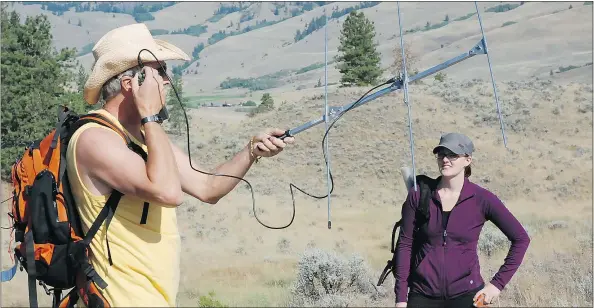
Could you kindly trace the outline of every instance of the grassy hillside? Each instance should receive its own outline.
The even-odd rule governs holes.
[[[325,14],[330,17],[328,27],[328,48],[330,61],[336,55],[342,23],[348,11],[358,7],[374,22],[386,78],[393,73],[393,49],[399,44],[396,2],[354,2],[310,3],[288,2],[284,3],[264,2],[247,3],[187,2],[164,7],[150,13],[153,19],[144,21],[157,37],[170,41],[190,54],[202,43],[204,47],[193,61],[184,65],[184,80],[188,93],[192,95],[212,94],[221,90],[221,83],[228,79],[245,79],[272,76],[278,80],[275,84],[263,86],[285,91],[310,89],[323,75],[324,49],[324,30],[308,25]],[[520,80],[535,76],[546,78],[552,69],[569,66],[581,67],[592,60],[592,33],[590,25],[592,20],[592,7],[579,2],[510,2],[481,2],[479,6],[497,80],[505,81]],[[467,51],[480,39],[480,30],[473,2],[406,2],[401,4],[402,21],[406,44],[411,46],[419,59],[417,69],[424,69]],[[56,47],[77,47],[82,53],[89,52],[93,44],[106,32],[116,27],[135,22],[133,15],[123,13],[85,12],[67,11],[57,15],[43,9],[41,4],[23,5],[16,2],[13,7],[22,14],[49,13],[52,21]],[[480,57],[449,68],[446,73],[459,80],[488,76],[485,57]],[[81,55],[79,59],[89,70],[93,60],[91,54]],[[329,76],[329,83],[338,82],[339,76],[331,62]],[[573,75],[571,80],[591,81],[591,73]],[[293,72],[317,66],[306,76]],[[308,34],[295,41],[297,31]],[[251,89],[235,89],[245,94]]]
[[[523,265],[494,306],[591,305],[592,259],[591,245],[592,197],[592,85],[574,83],[563,85],[550,81],[533,79],[525,82],[499,82],[510,150],[503,148],[490,84],[487,80],[479,81],[417,84],[411,92],[417,171],[433,176],[437,175],[434,159],[430,153],[441,133],[454,130],[466,133],[473,139],[477,148],[471,180],[495,192],[528,230],[532,241]],[[273,231],[260,226],[254,218],[249,192],[243,183],[216,206],[207,206],[189,197],[179,209],[179,220],[183,243],[182,272],[179,300],[181,306],[196,305],[213,290],[215,299],[226,305],[283,306],[303,295],[289,293],[300,274],[298,264],[306,251],[317,248],[346,257],[353,253],[360,255],[368,268],[360,278],[374,284],[389,255],[390,231],[398,216],[405,193],[398,170],[410,164],[406,111],[401,93],[395,93],[372,102],[345,115],[329,134],[331,165],[336,185],[331,200],[332,230],[326,229],[327,199],[315,200],[295,191],[296,219],[290,228]],[[203,170],[209,170],[247,144],[250,135],[267,126],[294,127],[319,116],[323,109],[323,96],[310,94],[302,99],[283,102],[275,99],[275,110],[247,119],[231,108],[205,108],[190,111],[192,116],[190,151]],[[276,158],[262,160],[245,177],[254,186],[257,216],[266,224],[277,226],[288,223],[292,211],[289,182],[312,194],[321,195],[326,193],[325,170],[321,147],[323,124],[297,135],[297,143]],[[492,224],[487,223],[479,245],[483,277],[488,280],[503,262],[508,246],[507,238]],[[390,306],[394,303],[390,277],[378,294],[359,291],[337,294],[336,300],[350,300],[361,305]],[[3,306],[25,305],[26,275],[18,275],[15,281],[4,286]],[[351,88],[332,91],[328,100],[343,103],[356,100],[367,89]],[[185,149],[185,135],[173,137],[176,143]],[[335,262],[318,252],[319,262]],[[11,264],[4,253],[4,264]]]
[[[495,192],[526,227],[533,240],[523,266],[495,306],[581,305],[591,302],[591,249],[592,143],[592,86],[580,84],[561,85],[545,80],[499,83],[510,150],[503,147],[489,81],[470,81],[417,85],[410,97],[413,102],[413,128],[418,172],[437,176],[434,159],[430,153],[441,133],[454,130],[469,134],[477,146],[472,177],[473,181]],[[389,235],[405,194],[397,169],[410,164],[406,112],[402,95],[398,93],[379,99],[344,116],[329,134],[331,165],[336,187],[331,200],[332,230],[326,229],[327,199],[315,200],[295,191],[296,219],[291,227],[277,232],[263,228],[254,219],[249,193],[244,184],[216,207],[201,207],[194,213],[191,198],[179,211],[190,216],[182,224],[188,253],[185,263],[189,266],[199,260],[200,274],[184,276],[182,304],[194,304],[196,294],[205,295],[208,290],[215,291],[217,298],[228,305],[284,305],[292,298],[290,291],[300,274],[298,264],[308,249],[318,248],[345,256],[355,253],[363,257],[370,269],[365,281],[375,282],[389,255]],[[325,195],[326,179],[321,146],[323,124],[297,135],[297,144],[275,159],[265,160],[254,167],[246,177],[255,188],[258,217],[267,224],[278,226],[288,223],[291,213],[291,197],[288,184],[293,183],[313,195]],[[319,116],[323,109],[323,96],[313,95],[296,101],[277,102],[275,111],[242,121],[219,118],[207,119],[215,111],[200,110],[201,117],[192,131],[193,143],[190,148],[206,169],[243,147],[250,134],[266,126],[295,127]],[[502,263],[506,253],[507,238],[488,222],[479,247],[484,277],[491,277]],[[374,302],[362,293],[341,292],[334,300],[353,299],[352,303],[382,306],[393,306],[390,278]],[[329,101],[346,103],[357,99],[367,89],[341,89],[330,93]],[[204,258],[215,254],[222,257],[214,264]],[[577,282],[568,273],[581,273]],[[319,254],[320,262],[334,263]],[[558,243],[552,248],[547,247],[551,242]],[[179,146],[186,146],[180,137]],[[560,292],[548,292],[553,287]]]

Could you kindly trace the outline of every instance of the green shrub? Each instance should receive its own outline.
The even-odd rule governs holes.
[[[434,77],[436,81],[444,82],[447,76],[445,73],[441,72],[437,73]]]
[[[211,291],[212,292],[209,292],[207,296],[203,295],[199,297],[199,307],[229,307],[221,302],[215,298],[215,293]]]
[[[150,31],[151,35],[155,36],[158,35],[162,35],[169,34],[169,31],[165,29],[153,29],[151,30]]]
[[[561,66],[560,68],[559,66],[559,71],[560,73],[563,72],[578,68],[578,66],[570,65],[566,67]]]
[[[148,13],[134,13],[133,16],[136,22],[141,23],[147,21],[153,20],[155,19],[152,14]]]
[[[517,4],[501,4],[503,5],[499,5],[492,7],[491,7],[485,10],[485,12],[492,12],[499,13],[504,12],[515,9],[516,8],[521,5]]]
[[[456,21],[462,21],[468,19],[477,13],[469,13],[469,14],[459,17],[453,20]]]
[[[260,106],[259,104],[257,108],[251,110],[249,114],[247,114],[251,117],[255,116],[257,114],[266,112],[270,111],[274,109],[274,101],[270,94],[268,93],[264,93],[261,99],[261,101]]]

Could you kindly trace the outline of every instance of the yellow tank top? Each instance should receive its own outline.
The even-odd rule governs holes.
[[[133,196],[123,195],[110,224],[107,234],[113,265],[109,265],[104,222],[90,244],[92,253],[91,262],[97,272],[109,286],[101,292],[113,307],[130,307],[147,306],[154,307],[175,306],[179,282],[180,242],[175,208],[166,208],[154,203],[150,203],[146,224],[140,224],[144,201]],[[108,128],[92,122],[82,127],[73,134],[67,152],[67,169],[74,198],[79,209],[83,230],[86,234],[110,195],[95,195],[88,190],[80,179],[76,165],[76,144],[81,133],[91,127],[99,127],[112,131]],[[101,109],[95,111],[107,117],[148,153],[147,147],[126,131],[116,118],[105,110]],[[79,301],[79,307],[85,306]]]

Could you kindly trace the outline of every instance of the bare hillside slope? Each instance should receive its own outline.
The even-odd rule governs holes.
[[[360,4],[362,2],[337,2],[309,9],[292,18],[292,10],[300,8],[291,3],[271,3],[265,2],[243,3],[242,9],[228,14],[215,15],[221,4],[216,2],[184,2],[151,13],[155,19],[145,22],[151,30],[182,30],[191,26],[205,26],[206,31],[198,36],[183,34],[156,35],[179,46],[189,54],[201,43],[205,45],[199,56],[199,61],[194,62],[185,70],[184,81],[188,86],[188,94],[195,95],[216,92],[221,82],[229,78],[254,78],[287,70],[297,70],[324,62],[324,29],[318,29],[298,42],[294,40],[296,31],[303,31],[312,19]],[[571,66],[579,68],[592,61],[592,6],[587,6],[582,2],[524,2],[480,2],[479,6],[496,77],[500,81],[521,80],[535,76],[546,78],[552,70]],[[411,46],[419,59],[417,67],[421,70],[467,51],[480,40],[480,32],[474,2],[405,2],[400,4],[405,44]],[[89,48],[106,32],[113,28],[135,22],[131,15],[96,12],[79,13],[71,11],[59,16],[49,14],[57,47]],[[392,75],[393,49],[400,44],[396,2],[384,2],[361,10],[376,26],[378,49],[382,55],[382,66],[386,69],[385,76]],[[459,80],[488,76],[485,57],[467,61],[448,69],[446,73]],[[274,87],[281,89],[311,88],[323,74],[323,67],[298,76],[293,74],[277,77],[282,81]],[[330,20],[328,27],[328,56],[331,63],[337,52],[341,27],[347,15]],[[10,5],[24,15],[47,13],[38,5],[24,5],[15,3]],[[335,62],[330,64],[329,83],[337,83],[340,77],[334,68]],[[236,34],[209,43],[210,38],[220,31]],[[81,62],[89,70],[93,60],[90,53],[80,57]],[[578,80],[590,80],[592,75],[586,74],[566,74],[567,79],[575,75]],[[266,22],[273,23],[244,33],[239,33],[247,27],[253,27]],[[494,12],[489,10],[511,4],[512,10]],[[239,89],[244,94],[248,89]]]

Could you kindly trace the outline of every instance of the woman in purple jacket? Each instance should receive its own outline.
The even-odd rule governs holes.
[[[402,224],[396,250],[395,289],[396,307],[472,307],[480,294],[485,294],[483,303],[490,304],[510,280],[522,262],[530,241],[527,233],[519,222],[493,193],[469,181],[474,144],[467,136],[456,133],[449,133],[441,137],[439,145],[433,149],[441,175],[437,180],[438,184],[430,199],[429,206],[429,222],[414,233],[415,227],[415,212],[419,204],[420,190],[415,191],[411,188],[402,209]],[[504,233],[511,242],[511,247],[503,265],[487,284],[481,277],[477,248],[480,233],[485,221],[491,221]]]

